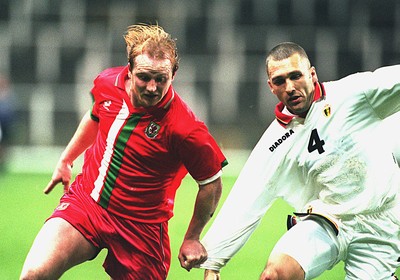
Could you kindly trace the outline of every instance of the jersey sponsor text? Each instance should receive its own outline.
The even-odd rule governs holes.
[[[272,146],[270,146],[269,150],[272,152],[274,152],[275,149],[286,140],[295,132],[291,129],[287,132],[280,138],[276,141],[275,142]]]

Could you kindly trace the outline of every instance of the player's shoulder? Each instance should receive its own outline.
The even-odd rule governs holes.
[[[186,121],[193,122],[200,121],[196,115],[190,107],[182,98],[179,94],[175,92],[174,96],[173,101],[171,104],[171,108],[170,109],[173,117],[177,118],[177,121],[180,123],[184,121]],[[179,119],[182,119],[183,121],[179,121]]]
[[[377,86],[377,81],[381,80],[377,78],[381,72],[387,73],[389,69],[393,69],[389,67],[384,67],[376,69],[375,71],[365,71],[352,73],[345,76],[339,79],[335,80],[327,81],[322,83],[328,96],[332,91],[337,95],[341,94],[347,97],[351,94],[363,93]],[[393,72],[392,70],[389,72]]]
[[[95,83],[98,83],[108,81],[112,83],[110,84],[114,84],[115,80],[125,67],[126,66],[119,66],[117,67],[113,67],[105,69],[101,72],[98,75],[95,80]]]
[[[177,94],[176,94],[172,103],[170,109],[169,119],[171,132],[182,137],[189,134],[193,131],[200,129],[206,131],[208,130],[204,122],[197,117],[197,116],[184,100]]]
[[[108,96],[114,92],[116,87],[121,87],[121,75],[124,75],[124,66],[118,66],[120,67],[116,67],[108,68],[104,70],[98,75],[94,81],[94,84],[91,93],[98,98],[99,98],[104,95]]]

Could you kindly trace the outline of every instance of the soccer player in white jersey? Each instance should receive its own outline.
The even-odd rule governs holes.
[[[216,219],[202,241],[208,252],[208,260],[200,266],[205,269],[205,279],[220,279],[220,270],[243,246],[257,226],[265,213],[277,198],[282,198],[296,209],[298,222],[282,236],[273,249],[260,279],[313,279],[335,266],[338,262],[343,261],[347,279],[391,279],[400,262],[400,241],[399,168],[393,155],[393,143],[398,134],[399,125],[388,130],[384,120],[400,111],[400,65],[381,68],[373,72],[357,73],[336,81],[319,83],[316,70],[311,64],[304,49],[295,43],[287,42],[278,45],[269,52],[266,62],[268,84],[272,92],[280,101],[275,110],[276,118],[267,129],[252,152]]]

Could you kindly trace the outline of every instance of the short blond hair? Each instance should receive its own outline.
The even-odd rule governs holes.
[[[172,72],[174,75],[178,68],[179,62],[176,42],[160,25],[136,24],[128,27],[124,37],[127,49],[127,57],[130,64],[130,70],[132,70],[134,66],[134,61],[137,56],[144,53],[147,53],[153,57],[160,59],[164,59],[166,58],[170,60],[172,65]]]

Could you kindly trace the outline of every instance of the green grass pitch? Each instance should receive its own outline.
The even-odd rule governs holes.
[[[43,222],[56,206],[62,193],[61,184],[49,195],[44,195],[42,191],[50,178],[51,174],[0,174],[0,210],[1,216],[0,231],[1,235],[0,248],[0,279],[7,280],[13,280],[18,278],[23,262],[32,242]],[[283,201],[277,201],[267,213],[261,224],[244,247],[228,264],[221,272],[222,280],[232,280],[253,279],[257,280],[265,264],[270,251],[277,240],[286,231],[286,217],[292,210]],[[178,191],[176,199],[175,215],[170,222],[169,229],[172,251],[172,261],[168,280],[180,280],[203,279],[203,271],[198,269],[188,272],[180,267],[177,257],[180,245],[192,214],[197,187],[193,180],[187,177]],[[76,267],[65,273],[61,279],[94,279],[98,280],[109,279],[101,266],[106,253],[104,250],[95,260],[87,262]],[[319,279],[335,280],[344,278],[343,267],[341,263],[334,269],[323,274]],[[223,177],[224,185],[223,195],[219,207],[221,206],[236,178],[228,176]]]

